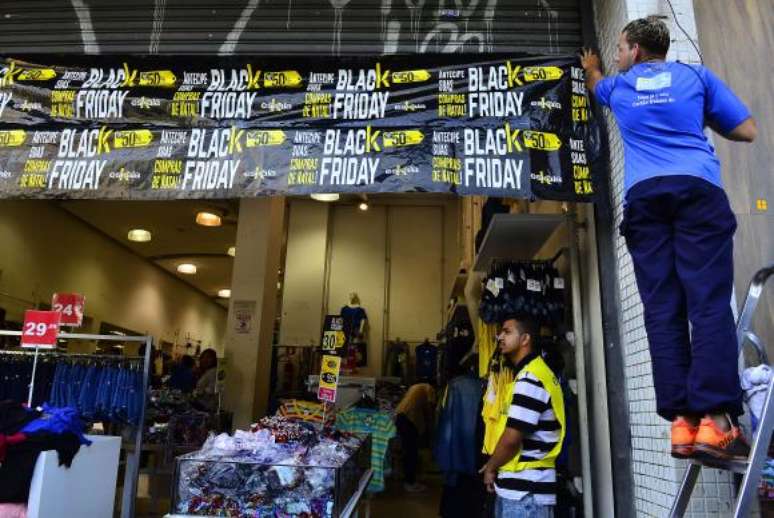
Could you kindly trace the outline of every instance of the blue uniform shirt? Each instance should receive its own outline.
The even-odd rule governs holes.
[[[625,162],[624,188],[626,192],[638,182],[658,176],[677,175],[692,175],[706,180],[722,188],[719,161],[703,130],[706,121],[711,122],[724,133],[733,129],[750,116],[750,112],[731,90],[707,68],[675,62],[639,63],[625,73],[605,78],[597,83],[594,94],[599,103],[612,109],[623,137]]]

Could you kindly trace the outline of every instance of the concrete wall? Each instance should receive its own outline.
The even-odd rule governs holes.
[[[0,205],[0,307],[6,308],[8,320],[22,321],[24,310],[39,302],[50,304],[53,292],[79,292],[86,296],[85,316],[92,318],[90,327],[81,331],[98,332],[100,322],[105,322],[170,342],[184,340],[188,334],[192,340],[201,340],[203,347],[214,347],[222,351],[222,340],[226,317],[226,310],[201,293],[113,241],[106,238],[51,202],[35,201],[3,201]]]
[[[737,300],[741,309],[752,276],[759,269],[774,262],[774,174],[771,169],[774,158],[774,121],[771,116],[774,106],[774,95],[771,90],[771,65],[770,50],[774,45],[774,3],[757,0],[712,0],[695,2],[696,20],[701,47],[706,65],[716,72],[747,104],[758,122],[759,138],[752,145],[735,143],[715,138],[716,149],[722,165],[723,181],[738,223],[735,239],[735,284]],[[774,281],[772,279],[759,305],[754,323],[756,332],[768,348],[769,357],[774,356]]]
[[[677,461],[668,456],[669,440],[669,423],[656,416],[651,364],[640,299],[630,258],[623,239],[619,235],[615,241],[618,259],[617,278],[621,316],[623,345],[632,442],[632,467],[634,478],[635,507],[638,516],[666,516],[676,494],[685,469],[685,462]],[[698,62],[698,56],[687,37],[677,28],[667,2],[659,0],[596,0],[594,4],[597,34],[607,74],[615,72],[614,60],[617,40],[621,30],[627,21],[652,14],[665,15],[672,35],[672,42],[668,59],[692,63]],[[729,473],[704,468],[689,511],[692,516],[717,516],[730,510],[731,479]],[[607,112],[611,166],[612,203],[615,208],[615,225],[619,225],[622,217],[623,185],[623,148],[621,138],[611,113]],[[690,0],[671,0],[680,22],[692,38],[696,39],[693,5]]]
[[[228,323],[224,338],[226,368],[224,406],[234,412],[234,429],[243,429],[267,413],[270,389],[270,375],[275,317],[277,313],[277,287],[285,230],[286,203],[284,197],[242,198],[240,205],[236,241],[238,253],[235,257],[231,284],[232,296],[229,307]]]
[[[288,204],[288,236],[284,279],[281,321],[279,345],[309,345],[318,343],[322,326],[322,311],[325,288],[326,252],[327,254],[329,205],[310,200],[295,200]]]

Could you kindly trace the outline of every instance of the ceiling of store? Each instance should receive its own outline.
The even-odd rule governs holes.
[[[61,207],[97,230],[193,287],[216,300],[226,308],[227,301],[217,298],[218,290],[230,287],[233,260],[227,253],[228,248],[235,245],[238,210],[238,201],[221,201],[202,200],[194,201],[137,202],[133,201],[63,201],[59,203]],[[214,211],[222,215],[222,225],[218,227],[204,227],[196,224],[195,217],[198,211]],[[152,233],[152,241],[145,243],[138,243],[127,240],[128,231],[139,227]],[[177,273],[177,266],[182,263],[194,263],[197,267],[197,273],[193,275]]]
[[[233,264],[233,258],[226,253],[236,242],[239,200],[122,201],[64,200],[57,202],[60,207],[110,239],[129,249],[177,278],[210,297],[224,307],[228,308],[228,301],[217,296],[218,290],[230,288]],[[425,194],[384,194],[367,196],[343,195],[340,204],[355,204],[365,199],[375,205],[409,204],[414,205],[438,205],[456,197],[451,195]],[[206,227],[196,224],[195,217],[199,211],[216,212],[222,216],[222,225],[218,227]],[[152,235],[151,242],[141,243],[129,241],[127,237],[129,230],[138,228],[148,230]],[[197,274],[188,275],[177,272],[177,266],[183,263],[191,263],[197,265]]]

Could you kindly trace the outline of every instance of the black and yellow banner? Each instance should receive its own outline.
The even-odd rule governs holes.
[[[591,114],[581,68],[574,57],[421,55],[374,58],[199,58],[183,61],[167,57],[57,56],[0,59],[0,197],[138,199],[223,198],[323,192],[445,192],[592,202],[598,189],[599,133]]]

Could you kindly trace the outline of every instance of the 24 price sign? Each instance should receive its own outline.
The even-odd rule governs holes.
[[[61,313],[57,311],[48,311],[26,310],[21,339],[21,347],[28,348],[43,348],[50,349],[55,348],[61,319]]]
[[[77,327],[82,326],[85,301],[84,295],[73,293],[55,293],[52,302],[52,309],[61,313],[61,321],[59,325]]]

